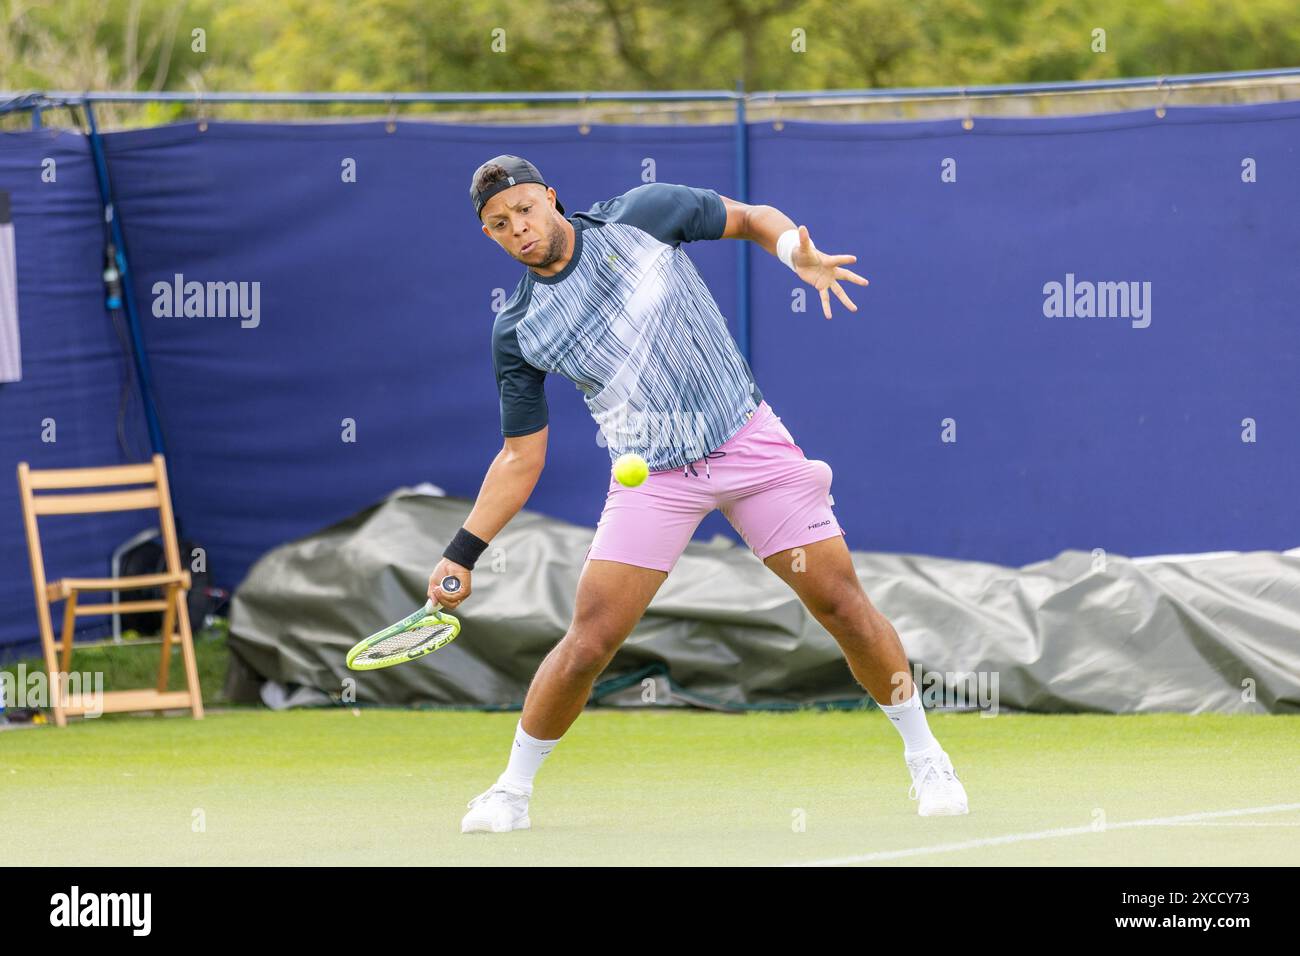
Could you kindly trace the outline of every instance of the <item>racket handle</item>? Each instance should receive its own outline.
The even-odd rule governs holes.
[[[458,592],[462,588],[462,583],[459,578],[453,575],[447,575],[441,580],[440,585],[441,589],[449,594]],[[441,602],[435,602],[431,597],[426,603],[425,612],[431,614],[435,611],[441,608]]]

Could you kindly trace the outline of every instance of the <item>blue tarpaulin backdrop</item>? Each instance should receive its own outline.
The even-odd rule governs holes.
[[[0,135],[0,189],[11,193],[17,266],[22,368],[22,381],[0,384],[0,544],[0,646],[20,644],[30,651],[38,633],[25,535],[23,531],[16,475],[17,462],[25,459],[34,467],[86,467],[125,463],[116,433],[124,376],[125,351],[103,306],[103,212],[86,140],[79,135],[45,129],[40,132]],[[108,572],[108,556],[122,541],[143,526],[143,512],[77,516],[49,516],[40,519],[47,568],[56,576],[103,577]],[[127,428],[132,445],[148,454],[147,439],[142,439],[137,400],[127,406]],[[102,619],[82,618],[79,625],[102,628]]]
[[[808,455],[832,464],[836,510],[852,549],[920,553],[1021,565],[1073,548],[1130,554],[1287,548],[1300,544],[1300,326],[1294,306],[1300,296],[1300,103],[1069,118],[877,124],[765,123],[750,126],[750,202],[773,204],[810,228],[819,249],[856,254],[869,288],[847,287],[860,309],[824,320],[815,291],[798,312],[800,283],[772,257],[752,249],[752,366],[766,397]],[[182,531],[205,546],[217,582],[234,586],[258,555],[420,480],[472,499],[501,440],[489,344],[493,311],[514,288],[522,269],[480,233],[467,195],[470,172],[497,152],[524,154],[540,167],[571,213],[638,185],[651,159],[655,178],[736,193],[733,127],[458,127],[416,124],[279,125],[211,123],[108,134],[103,138],[134,275]],[[122,462],[115,434],[123,354],[101,301],[102,221],[86,141],[76,134],[37,132],[0,135],[0,187],[13,193],[25,380],[0,387],[0,453],[9,466],[60,467]],[[609,459],[575,387],[550,376],[550,458],[529,508],[594,527],[604,500]],[[1045,317],[1044,284],[1075,282],[1150,282],[1150,326],[1136,329],[1131,319]],[[31,642],[36,626],[14,484],[8,508],[0,508],[0,645]],[[46,550],[52,575],[104,573],[109,550],[141,522],[131,515],[58,519]],[[155,317],[155,282],[239,282],[258,303],[256,323],[236,317]],[[737,242],[686,246],[735,330]],[[58,159],[58,183],[41,182],[41,158]],[[697,535],[734,532],[717,513]],[[41,441],[45,418],[58,421],[57,443]],[[1257,422],[1258,442],[1242,442],[1243,419]],[[355,442],[342,441],[345,419],[355,423]],[[1257,181],[1243,182],[1244,160],[1252,160]]]

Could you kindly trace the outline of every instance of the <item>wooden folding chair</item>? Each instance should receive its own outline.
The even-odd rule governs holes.
[[[80,716],[92,711],[117,712],[188,708],[197,720],[204,716],[187,604],[190,575],[182,570],[163,456],[154,454],[152,463],[94,468],[31,470],[25,461],[18,465],[18,478],[44,656],[49,678],[56,725],[65,727],[67,716]],[[100,579],[65,578],[47,584],[36,517],[53,514],[80,514],[157,508],[167,568],[164,573]],[[69,672],[76,617],[140,611],[163,611],[161,657],[157,685],[153,688],[105,692],[100,700],[88,703],[84,691],[77,699],[67,695],[58,674]],[[78,604],[82,592],[120,591],[157,587],[164,589],[163,599],[87,604]],[[172,644],[180,643],[187,684],[185,691],[168,691]],[[51,605],[66,600],[60,657],[56,657]],[[88,489],[120,486],[148,486],[123,490],[99,491],[71,494],[34,494],[51,489]]]

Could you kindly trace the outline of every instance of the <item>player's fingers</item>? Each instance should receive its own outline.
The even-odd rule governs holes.
[[[454,594],[448,594],[439,588],[438,595],[434,597],[435,602],[439,604],[446,609],[453,609],[465,600],[469,595],[468,591],[459,591]]]
[[[832,317],[828,289],[820,289],[820,296],[823,307],[825,318],[829,319]]]
[[[844,263],[852,263],[856,262],[856,256],[849,254],[841,254],[843,255],[825,256],[827,262],[834,265],[838,265]]]
[[[812,246],[810,235],[806,226],[801,224],[799,227],[799,235],[800,247],[801,249],[810,250]]]
[[[462,575],[453,575],[460,581],[461,587],[453,592],[448,592],[443,589],[442,582],[447,575],[435,572],[431,580],[427,595],[436,603],[447,608],[453,607],[467,598],[472,591],[471,582]]]
[[[835,278],[851,281],[859,285],[865,286],[869,284],[868,280],[860,275],[846,268],[841,267],[836,269]]]
[[[459,588],[447,594],[447,598],[457,604],[462,602],[469,597],[472,592],[472,583],[466,576],[460,575],[455,575],[460,583]]]
[[[831,283],[830,288],[844,305],[852,311],[856,312],[858,307],[850,300],[845,292],[837,281]]]

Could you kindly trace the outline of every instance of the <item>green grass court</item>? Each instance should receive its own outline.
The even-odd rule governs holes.
[[[211,712],[206,719],[117,715],[50,728],[0,733],[0,798],[9,809],[8,841],[13,859],[50,865],[371,865],[588,864],[641,866],[687,864],[775,865],[849,859],[864,865],[1290,865],[1300,858],[1300,720],[1291,716],[1053,716],[930,712],[931,726],[951,756],[971,798],[969,817],[918,818],[897,736],[878,712],[717,713],[591,709],[583,715],[537,776],[530,832],[461,835],[458,826],[467,801],[490,785],[504,766],[518,713],[342,709],[278,712],[234,709]],[[1252,812],[1154,825],[1116,825],[1233,810]],[[202,810],[205,829],[196,833],[195,810]],[[1108,829],[1090,830],[1100,811]],[[987,840],[961,849],[935,847]]]

